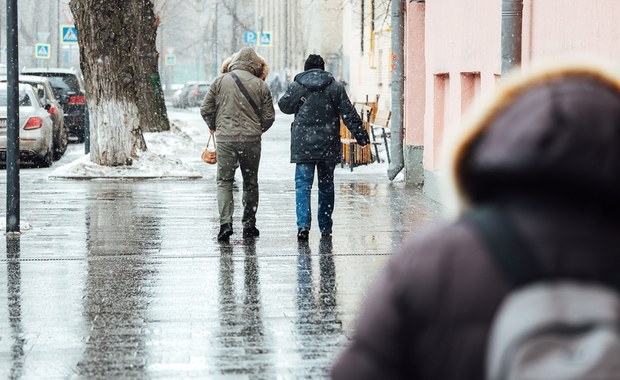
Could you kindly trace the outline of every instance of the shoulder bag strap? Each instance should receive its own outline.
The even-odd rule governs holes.
[[[261,115],[258,106],[250,96],[237,75],[233,72],[230,72],[231,77],[232,76],[240,90],[245,97],[248,101],[254,110],[260,121],[261,119]]]
[[[218,149],[216,147],[216,143],[215,136],[211,133],[210,132],[209,137],[206,146],[206,148],[208,148],[210,143],[213,137],[213,143],[214,149]]]
[[[309,96],[310,92],[304,85],[298,82],[296,82],[304,88],[304,95],[302,95],[300,99],[301,105],[303,105],[307,100]]]
[[[526,284],[544,278],[543,269],[534,254],[527,241],[519,234],[510,218],[503,212],[495,207],[489,206],[481,206],[466,213],[464,217],[473,223],[486,245],[493,260],[502,272],[506,274],[512,281],[517,286]]]

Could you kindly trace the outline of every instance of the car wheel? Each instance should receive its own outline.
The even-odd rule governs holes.
[[[48,151],[46,155],[42,158],[41,159],[39,166],[40,167],[49,167],[52,165],[53,161],[53,153],[50,149],[50,151]]]
[[[82,131],[79,131],[77,136],[76,136],[78,144],[79,143],[83,143],[85,140],[84,134],[85,134],[84,130],[80,130]]]
[[[54,160],[59,160],[66,151],[68,144],[68,136],[65,128],[61,127],[54,139]]]

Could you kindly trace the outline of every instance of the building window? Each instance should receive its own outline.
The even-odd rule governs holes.
[[[434,85],[433,130],[433,162],[432,166],[436,166],[439,163],[446,125],[448,121],[448,109],[450,89],[450,77],[448,73],[441,73],[439,74],[435,74]]]
[[[461,114],[467,112],[470,107],[474,102],[477,97],[480,93],[481,80],[479,72],[462,72],[461,75]]]

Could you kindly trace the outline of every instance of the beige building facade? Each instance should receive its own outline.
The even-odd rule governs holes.
[[[319,54],[326,60],[326,69],[333,72],[337,78],[341,71],[342,29],[342,10],[341,1],[337,0],[255,0],[255,25],[257,25],[257,34],[270,33],[272,40],[270,46],[262,46],[260,40],[256,50],[266,58],[270,65],[270,75],[269,80],[277,76],[287,82],[292,80],[296,74],[302,71],[305,60],[309,54]]]
[[[391,0],[255,0],[255,22],[257,35],[263,32],[271,33],[273,43],[269,46],[257,45],[257,51],[267,59],[270,65],[270,80],[276,76],[290,82],[298,72],[303,71],[303,64],[308,54],[319,54],[326,60],[326,70],[332,72],[337,80],[344,81],[352,101],[378,101],[381,108],[389,109],[391,105]]]
[[[352,101],[360,102],[371,101],[378,101],[379,108],[391,109],[391,69],[392,65],[391,52],[391,37],[392,33],[391,20],[391,1],[383,0],[351,0],[342,2],[343,6],[342,18],[343,64],[342,79],[348,84],[347,88]]]

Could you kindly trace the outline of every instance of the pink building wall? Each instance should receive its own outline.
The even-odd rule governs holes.
[[[403,120],[406,127],[404,132],[404,144],[412,146],[422,146],[424,142],[424,113],[426,101],[425,89],[426,77],[425,48],[425,3],[409,3],[406,14],[405,44],[404,48],[405,56],[405,92],[404,115]]]
[[[586,53],[604,56],[616,60],[620,63],[620,45],[617,40],[620,35],[620,0],[601,0],[585,2],[577,1],[555,0],[536,1],[532,0],[524,0],[523,35],[523,63],[527,65],[532,59],[545,58],[573,53]]]
[[[500,72],[500,66],[501,0],[471,0],[469,1],[434,1],[426,3],[426,105],[424,125],[424,169],[429,172],[440,169],[443,143],[450,133],[459,127],[462,113],[472,102],[481,92],[494,87],[496,75]]]
[[[437,187],[441,180],[441,162],[443,144],[453,131],[461,127],[462,115],[481,93],[493,89],[501,71],[501,0],[432,0],[424,4],[406,1],[405,68],[405,147],[423,146],[424,187],[427,194],[434,192],[432,187]],[[523,0],[522,64],[526,65],[537,59],[580,53],[592,53],[616,60],[620,65],[620,45],[617,41],[620,31],[620,0],[600,0],[593,2],[584,2],[560,0]]]

